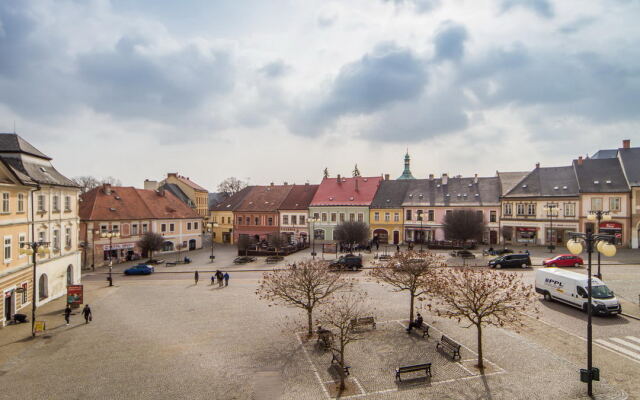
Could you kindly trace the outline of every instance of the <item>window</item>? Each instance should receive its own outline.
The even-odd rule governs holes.
[[[327,220],[327,213],[322,213],[321,221],[324,222],[328,221]]]
[[[246,225],[250,225],[250,217],[245,217],[245,223]]]
[[[132,234],[133,236],[138,235],[138,224],[132,224]]]
[[[10,212],[9,203],[10,198],[10,194],[6,192],[3,192],[2,195],[2,212],[4,213],[8,213]]]
[[[399,213],[394,213],[394,222],[399,222]]]
[[[161,224],[161,232],[166,232],[166,224]]]
[[[591,211],[602,211],[602,198],[595,198],[595,197],[591,199]]]
[[[611,197],[610,199],[609,210],[613,212],[620,212],[621,210],[621,198],[619,197]]]
[[[72,238],[71,229],[70,227],[66,227],[65,230],[65,246],[66,248],[70,248],[72,245]]]
[[[289,223],[289,219],[288,215],[283,215],[283,217],[282,221],[283,225],[288,225]]]
[[[169,226],[169,230],[170,232],[174,232],[175,228],[175,226],[172,222]]]
[[[345,222],[345,213],[340,213],[339,218],[340,218],[340,222]]]
[[[446,210],[445,213],[447,216],[452,214],[453,212],[453,210]]]
[[[53,207],[52,207],[54,212],[58,212],[60,211],[59,196],[55,195],[53,197]]]
[[[297,217],[296,215],[292,215],[291,218],[291,224],[293,225],[297,225]],[[301,215],[301,219],[303,218]]]
[[[19,237],[19,248],[25,248],[27,247],[26,240],[26,235],[24,234],[20,234]],[[24,257],[27,255],[21,254],[20,253],[19,257]]]
[[[484,220],[484,215],[482,210],[477,210],[476,212],[477,216],[479,219],[480,220]]]
[[[142,231],[143,235],[145,233],[147,233],[148,229],[148,225],[145,223],[146,224],[142,224]]]
[[[198,222],[194,222],[194,223],[193,225],[195,230],[199,229],[199,224]]]
[[[406,220],[411,221],[412,219],[412,210],[406,210]]]
[[[567,217],[575,217],[576,213],[575,212],[575,203],[565,203],[564,208],[564,216]]]
[[[46,242],[46,233],[45,231],[41,231],[39,232],[38,233],[38,241],[41,242]]]
[[[71,196],[65,196],[65,211],[71,211]]]
[[[497,212],[495,211],[490,211],[490,222],[497,222]]]
[[[355,220],[355,213],[350,213],[349,216],[349,220],[350,222],[354,222]]]
[[[516,212],[518,216],[526,215],[525,214],[525,204],[521,203],[517,203],[519,204],[516,204]]]
[[[112,225],[112,231],[117,232],[119,232],[119,225]]]
[[[45,196],[43,195],[38,195],[37,204],[37,208],[38,212],[45,212]]]
[[[337,220],[337,214],[335,213],[331,213],[331,222],[336,222]]]
[[[11,260],[11,236],[5,236],[4,239],[4,261],[6,262],[10,262]]]
[[[267,224],[268,226],[272,226],[273,224],[273,219],[272,217],[268,217],[267,220]]]
[[[536,214],[536,204],[534,203],[531,203],[527,204],[527,215],[531,215],[535,216]]]
[[[24,283],[21,285],[23,289],[22,296],[22,305],[26,305],[24,304],[28,303],[28,283]]]
[[[107,230],[107,225],[101,225],[100,230],[101,234],[106,233],[108,229]]]
[[[374,212],[374,221],[379,221],[379,218],[380,216],[379,212]]]
[[[434,221],[434,210],[428,210],[428,221]]]
[[[513,211],[512,208],[512,203],[505,203],[504,206],[504,215],[507,216],[511,216]]]
[[[58,251],[60,248],[60,231],[56,229],[54,230],[53,231],[53,247],[54,251]]]
[[[319,213],[315,213],[314,212],[313,217],[316,221],[319,220],[320,216]]]
[[[25,197],[23,193],[19,193],[18,196],[17,208],[17,212],[24,212],[25,210],[24,205],[24,201]]]
[[[256,225],[260,225],[260,218],[258,217],[254,217],[255,226]]]
[[[386,222],[390,222],[390,213],[386,212],[384,217],[384,221]]]
[[[362,213],[358,213],[358,222],[364,222],[364,214]]]

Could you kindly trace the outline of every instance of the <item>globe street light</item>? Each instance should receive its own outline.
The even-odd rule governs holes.
[[[551,254],[555,248],[555,244],[553,240],[553,216],[557,216],[558,204],[549,203],[544,207],[544,211],[546,211],[549,218],[550,225],[548,239],[548,248]]]
[[[109,283],[109,286],[113,286],[112,269],[112,250],[113,252],[112,239],[120,237],[120,231],[111,229],[107,231],[101,232],[99,234],[101,238],[109,238],[109,274],[107,279]]]
[[[215,222],[212,222],[208,224],[211,230],[211,251],[210,262],[213,262],[215,258],[214,255],[214,228],[218,228],[219,226],[219,224]]]
[[[611,242],[615,239],[614,235],[594,234],[591,230],[586,233],[572,232],[570,234],[571,239],[567,242],[567,249],[572,253],[577,255],[581,253],[583,249],[583,242],[586,246],[586,250],[588,255],[588,263],[587,312],[588,316],[587,327],[587,369],[581,369],[581,381],[588,384],[588,395],[592,396],[592,380],[599,380],[599,369],[592,366],[592,270],[592,253],[595,249],[597,252],[609,257],[614,256],[616,252],[616,248]]]
[[[601,221],[611,221],[611,216],[608,211],[591,211],[587,216],[588,221],[597,221],[597,232],[600,233],[600,227]],[[601,248],[600,250],[599,243],[597,247],[598,253],[598,260],[597,258],[598,266],[598,270],[596,276],[600,279],[602,279],[601,268],[601,258],[600,253],[602,253]]]
[[[32,336],[35,336],[36,306],[36,298],[37,266],[37,256],[38,254],[42,256],[46,254],[50,254],[51,251],[49,247],[49,243],[41,241],[37,242],[33,241],[35,242],[29,243],[24,243],[19,252],[26,255],[32,256],[33,270],[32,299]]]
[[[312,229],[312,252],[311,254],[313,259],[315,260],[316,253],[315,250],[315,223],[319,221],[319,218],[311,217],[312,218],[308,218],[308,222],[311,223]]]

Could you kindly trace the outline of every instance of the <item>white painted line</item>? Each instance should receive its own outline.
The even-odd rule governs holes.
[[[602,339],[597,339],[594,341],[602,346],[605,346],[614,350],[621,353],[634,358],[638,360],[640,360],[640,354],[631,351]]]
[[[640,339],[633,336],[626,336],[626,340],[627,339],[640,343]]]
[[[328,399],[332,399],[326,387],[323,383],[319,373],[316,367],[308,353],[299,335],[296,332],[296,337],[298,340],[301,346],[307,360],[310,364],[313,371],[323,391]]]
[[[468,373],[471,375],[469,376],[474,376],[478,374],[475,374],[467,368],[461,363],[457,363],[460,367]]]
[[[367,393],[364,389],[359,381],[354,377],[353,379],[355,383],[356,383],[363,395],[366,395]]]
[[[633,349],[637,351],[640,351],[640,346],[628,342],[622,339],[618,338],[610,338],[610,340],[616,342],[625,346],[629,348]]]

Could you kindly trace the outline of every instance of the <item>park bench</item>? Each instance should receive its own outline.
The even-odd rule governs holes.
[[[407,366],[400,367],[396,368],[396,380],[402,381],[401,378],[401,374],[403,373],[418,372],[424,370],[427,377],[432,377],[431,370],[431,363],[426,363],[424,364],[419,364]]]
[[[461,345],[449,338],[442,334],[441,340],[436,344],[436,349],[441,348],[445,351],[451,353],[453,360],[461,358],[460,351]]]
[[[423,322],[422,322],[420,326],[415,327],[415,329],[419,329],[423,331],[422,335],[423,339],[425,336],[430,338],[429,331],[430,326]]]
[[[375,320],[373,316],[368,316],[370,317],[355,318],[350,321],[352,328],[356,328],[360,326],[368,325],[372,325],[372,329],[376,329],[376,325]]]
[[[166,267],[173,266],[177,265],[177,262],[173,261],[171,262],[166,262],[165,265]]]
[[[332,353],[332,357],[331,364],[332,364],[336,363],[339,367],[340,361],[339,363],[340,358],[338,353],[334,351]],[[350,375],[349,369],[350,371],[350,366],[346,365],[344,365],[343,368],[343,373],[346,375]]]

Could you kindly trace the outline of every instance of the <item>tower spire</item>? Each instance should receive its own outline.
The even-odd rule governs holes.
[[[408,151],[408,147],[404,158],[404,170],[402,174],[398,179],[400,180],[415,179],[412,174],[410,170],[410,157]]]

